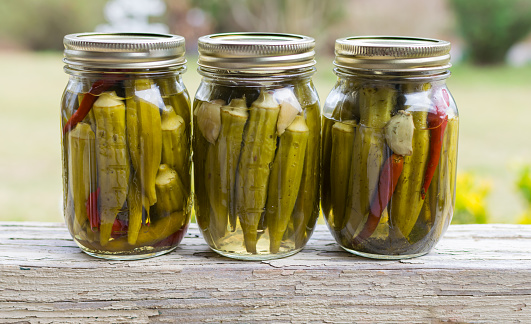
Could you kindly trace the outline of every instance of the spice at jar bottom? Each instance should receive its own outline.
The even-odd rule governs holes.
[[[449,75],[449,43],[437,40],[385,37],[375,38],[353,37],[338,40],[336,44],[336,71],[338,81],[325,103],[323,125],[322,207],[329,228],[338,243],[347,251],[371,258],[396,259],[419,256],[429,252],[444,233],[451,219],[454,205],[458,128],[458,116],[455,104],[444,81]],[[401,56],[392,64],[392,58],[382,59],[391,54]],[[420,51],[426,58],[422,61]]]
[[[141,34],[75,34],[65,36],[65,71],[71,76],[63,96],[61,110],[64,204],[64,216],[72,237],[84,252],[97,257],[120,260],[142,259],[171,251],[183,238],[189,223],[192,202],[191,195],[190,134],[191,118],[189,97],[180,76],[184,69],[184,40],[181,36]],[[137,50],[123,51],[118,56],[110,49],[121,46],[125,43],[136,44]],[[138,60],[138,48],[152,49],[147,58]],[[167,47],[161,52],[156,50],[163,42]],[[100,59],[107,54],[107,60]]]

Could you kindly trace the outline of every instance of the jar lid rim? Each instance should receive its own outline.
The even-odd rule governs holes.
[[[447,41],[431,38],[392,36],[355,36],[336,39],[335,47],[335,65],[346,69],[365,70],[408,71],[421,71],[447,69],[451,66],[450,61],[450,55],[451,43]]]
[[[185,64],[185,40],[183,36],[168,34],[140,33],[99,33],[84,33],[70,34],[65,36],[63,42],[65,48],[63,61],[68,65],[77,66],[83,66],[95,68],[119,68],[135,69],[158,68],[168,67]]]
[[[198,61],[199,68],[237,70],[244,72],[249,71],[253,73],[270,73],[274,71],[281,71],[305,68],[315,65],[315,41],[312,37],[294,34],[280,33],[250,32],[243,32],[239,33],[225,33],[206,35],[199,38],[198,43],[199,56]]]

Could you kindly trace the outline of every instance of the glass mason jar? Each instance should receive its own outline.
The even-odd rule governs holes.
[[[203,77],[195,97],[193,108],[194,117],[193,146],[195,210],[198,223],[205,239],[212,249],[222,255],[238,259],[259,260],[278,258],[294,254],[303,248],[313,231],[319,212],[320,109],[318,96],[311,80],[314,70],[314,38],[296,35],[253,33],[207,35],[199,39],[199,72]]]
[[[428,253],[442,236],[451,220],[454,206],[458,131],[458,111],[444,80],[450,75],[450,42],[430,39],[393,37],[351,37],[336,40],[335,72],[339,79],[328,96],[323,109],[322,174],[322,208],[329,228],[336,240],[345,250],[361,256],[382,259],[398,259],[418,256]]]
[[[66,35],[64,39],[64,53],[65,71],[70,77],[62,98],[61,111],[64,217],[72,237],[84,252],[95,257],[122,260],[141,259],[159,255],[173,250],[182,239],[188,227],[192,203],[191,194],[191,116],[189,96],[180,76],[185,71],[184,38],[180,36],[157,34],[105,34],[87,33]]]

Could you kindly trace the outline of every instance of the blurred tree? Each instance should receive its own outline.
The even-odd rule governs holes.
[[[106,0],[78,1],[50,0],[43,1],[39,0],[2,0],[0,4],[0,38],[16,43],[22,47],[34,50],[63,50],[63,35],[71,33],[93,31],[96,24],[104,22],[103,10]]]
[[[456,16],[459,29],[466,43],[467,49],[467,54],[472,62],[476,64],[482,65],[503,63],[507,53],[512,46],[526,37],[531,30],[531,0],[451,0]]]
[[[203,0],[191,0],[191,6],[200,8],[213,18],[213,29],[217,32],[250,31],[292,33],[324,38],[326,37],[330,26],[340,23],[345,16],[345,0],[325,1],[317,0]]]

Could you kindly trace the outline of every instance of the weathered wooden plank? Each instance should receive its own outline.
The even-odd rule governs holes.
[[[82,253],[61,224],[0,222],[0,322],[52,323],[107,322],[123,323],[228,322],[298,323],[319,322],[347,323],[358,322],[392,322],[421,323],[430,322],[531,323],[531,226],[505,225],[478,225],[452,226],[433,252],[420,258],[397,261],[381,261],[364,259],[345,252],[336,245],[324,226],[319,226],[305,250],[289,258],[259,262],[244,262],[228,259],[211,252],[200,237],[197,228],[193,226],[177,250],[167,255],[147,260],[124,262],[98,260]]]

